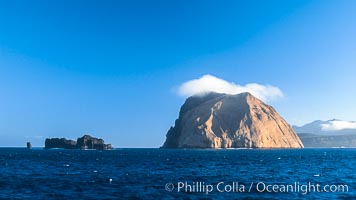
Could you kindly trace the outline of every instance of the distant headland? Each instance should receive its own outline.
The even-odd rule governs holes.
[[[45,143],[45,149],[61,148],[66,149],[80,149],[87,150],[85,149],[105,150],[109,150],[113,148],[111,144],[105,144],[104,140],[102,139],[93,137],[89,135],[85,135],[83,136],[78,138],[77,141],[71,140],[64,138],[46,138]]]

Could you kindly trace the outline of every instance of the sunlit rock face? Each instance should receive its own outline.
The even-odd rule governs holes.
[[[303,144],[297,135],[288,123],[270,106],[266,104],[249,93],[243,93],[234,95],[215,93],[210,93],[203,95],[189,97],[181,108],[178,119],[175,122],[175,126],[170,128],[166,136],[166,140],[162,147],[165,148],[303,148]]]

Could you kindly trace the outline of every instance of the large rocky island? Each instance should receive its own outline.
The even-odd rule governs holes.
[[[47,138],[45,141],[45,149],[59,148],[70,149],[90,149],[103,150],[107,150],[112,149],[112,148],[111,144],[105,144],[104,140],[102,139],[93,137],[89,135],[85,135],[77,139],[77,141],[71,140],[69,140],[65,138]]]
[[[235,95],[216,93],[210,93],[205,95],[200,95],[189,97],[181,108],[178,119],[175,122],[175,126],[170,128],[166,135],[166,140],[161,148],[303,148],[302,142],[289,124],[270,106],[264,103],[249,93],[243,93]]]

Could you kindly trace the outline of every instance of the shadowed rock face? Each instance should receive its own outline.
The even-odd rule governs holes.
[[[302,148],[303,144],[291,127],[271,106],[267,105],[249,93],[245,93],[233,95],[214,93],[210,93],[203,96],[195,96],[189,97],[181,108],[178,119],[175,122],[175,126],[170,128],[166,136],[166,140],[162,148]]]
[[[112,148],[111,144],[105,144],[103,139],[99,139],[91,136],[89,135],[84,135],[84,136],[77,139],[77,141],[69,140],[68,140],[64,138],[47,138],[45,142],[45,148],[48,149],[55,148],[74,149],[90,149],[105,150],[112,149]]]
[[[57,148],[72,149],[76,149],[76,142],[72,140],[68,140],[64,138],[47,138],[45,141],[45,147],[46,149]]]
[[[99,139],[94,137],[92,137],[89,135],[85,135],[82,137],[77,139],[77,140],[76,144],[77,148],[82,149],[96,149],[101,150],[112,149],[111,144],[105,144],[103,139]]]

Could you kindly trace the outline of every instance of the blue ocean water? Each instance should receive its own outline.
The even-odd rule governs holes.
[[[226,150],[196,149],[118,149],[106,151],[63,150],[59,149],[48,150],[38,149],[29,150],[22,148],[0,148],[0,199],[164,199],[286,199],[356,199],[356,149],[230,149]],[[323,191],[315,191],[318,183]]]

